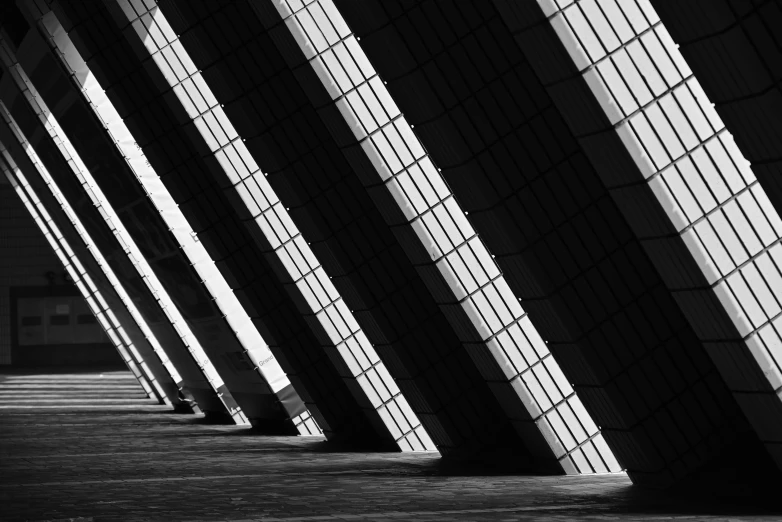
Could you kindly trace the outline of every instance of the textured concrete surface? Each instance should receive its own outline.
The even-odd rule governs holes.
[[[779,488],[757,488],[729,478],[709,494],[682,489],[657,492],[634,488],[625,474],[590,476],[524,476],[467,466],[443,466],[437,454],[409,454],[350,451],[327,442],[321,437],[265,437],[241,427],[205,424],[199,416],[175,414],[146,397],[128,372],[14,373],[0,371],[0,520],[452,520],[781,520],[782,504],[770,494]]]

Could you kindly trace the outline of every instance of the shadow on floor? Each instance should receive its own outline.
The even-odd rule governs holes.
[[[649,491],[632,486],[626,474],[587,476],[556,476],[515,472],[507,463],[488,466],[473,462],[441,459],[437,453],[407,454],[362,448],[311,437],[259,435],[257,430],[221,424],[211,424],[198,416],[172,413],[169,408],[150,404],[126,373],[105,373],[99,387],[124,398],[128,406],[94,402],[100,397],[67,387],[75,372],[46,374],[53,389],[60,385],[64,395],[96,403],[93,410],[45,409],[51,396],[39,397],[33,407],[7,391],[24,382],[14,378],[0,383],[0,506],[0,520],[167,520],[567,520],[580,519],[652,520],[661,518],[781,520],[780,483],[738,468],[708,469],[684,485],[664,491]]]

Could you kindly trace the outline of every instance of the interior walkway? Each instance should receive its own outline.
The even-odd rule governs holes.
[[[404,454],[346,451],[325,442],[322,437],[267,437],[239,427],[205,424],[199,416],[175,414],[146,397],[128,372],[109,371],[59,372],[44,371],[0,372],[0,520],[379,520],[671,520],[781,520],[782,504],[775,494],[728,480],[711,495],[686,491],[649,492],[633,488],[624,474],[583,477],[519,476],[485,469],[444,467],[436,454]]]

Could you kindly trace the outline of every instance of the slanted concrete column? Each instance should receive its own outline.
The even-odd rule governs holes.
[[[197,31],[183,37],[183,42],[207,50],[204,54],[193,52],[194,56],[204,57],[203,66],[214,63],[205,77],[212,80],[225,104],[236,102],[228,113],[242,130],[254,133],[252,118],[241,118],[239,107],[253,108],[261,117],[261,122],[275,122],[247,143],[254,158],[273,173],[287,166],[296,153],[296,140],[289,137],[296,123],[312,118],[317,122],[312,140],[301,142],[308,147],[319,147],[328,143],[328,160],[339,166],[346,160],[350,169],[341,178],[324,184],[323,195],[300,193],[295,200],[289,194],[296,193],[297,187],[279,180],[281,198],[290,197],[290,208],[301,208],[291,215],[320,251],[328,268],[346,289],[345,298],[357,312],[357,319],[367,324],[382,358],[386,357],[400,384],[419,415],[442,452],[455,453],[485,450],[490,437],[507,437],[503,442],[516,447],[519,453],[531,450],[540,463],[560,471],[578,472],[567,453],[596,434],[596,427],[574,425],[576,435],[573,439],[554,404],[550,403],[541,412],[519,374],[529,370],[530,386],[541,386],[535,375],[539,374],[550,387],[556,403],[565,404],[565,415],[577,416],[568,404],[574,394],[561,379],[559,388],[553,379],[562,375],[555,366],[549,369],[548,352],[534,330],[530,330],[516,299],[508,302],[507,286],[478,238],[467,228],[460,232],[463,216],[437,174],[429,181],[433,167],[412,142],[412,153],[399,148],[403,163],[409,156],[414,174],[398,172],[403,165],[397,161],[383,170],[380,163],[373,164],[363,146],[373,148],[372,160],[385,161],[377,150],[391,151],[403,146],[409,134],[402,117],[390,107],[392,122],[382,106],[389,99],[381,92],[370,107],[382,111],[376,115],[382,123],[358,137],[355,133],[362,123],[338,112],[350,105],[334,92],[336,84],[318,76],[308,59],[311,50],[302,39],[310,36],[298,32],[284,5],[267,2],[249,2],[267,31],[259,41],[271,51],[264,51],[266,62],[274,65],[273,69],[260,65],[247,77],[281,76],[279,86],[293,79],[296,83],[285,89],[284,106],[290,115],[266,113],[259,97],[249,97],[242,105],[232,97],[240,94],[232,81],[218,80],[240,74],[239,67],[232,68],[233,60],[219,60],[221,51],[213,44],[222,26],[206,23]],[[426,358],[414,358],[405,339],[388,327],[394,324],[386,314],[395,312],[392,299],[385,298],[384,309],[362,296],[363,288],[372,291],[377,282],[369,272],[353,274],[352,257],[347,248],[351,232],[342,232],[339,220],[328,220],[328,209],[338,201],[363,201],[368,191],[372,205],[361,211],[372,219],[362,219],[362,228],[371,225],[380,232],[371,236],[371,242],[383,239],[394,254],[393,273],[402,267],[408,281],[415,277],[421,281],[409,295],[439,321],[438,327],[449,342],[448,349],[437,353],[434,345],[426,352]],[[377,89],[374,75],[351,36],[341,33],[317,52],[324,52],[331,45],[350,58],[358,87],[349,97],[360,96]],[[417,176],[427,184],[431,201],[415,199],[424,205],[421,209],[394,199],[400,192],[389,192],[383,181],[383,176]],[[224,10],[219,15],[200,13],[179,2],[161,4],[164,11],[170,10],[180,32],[185,32],[193,19],[205,18],[236,20],[247,17]],[[443,269],[453,276],[453,269],[445,256],[452,253],[466,270],[465,262],[474,268],[478,281],[459,288],[456,276],[450,279],[440,274]],[[316,11],[316,23],[329,23],[335,12],[332,6],[317,4],[309,6]],[[516,369],[504,353],[500,339],[517,349],[522,370]],[[436,382],[426,382],[425,375],[432,363],[443,369]],[[397,316],[407,324],[415,324],[416,314],[407,309]],[[365,138],[369,133],[380,140],[386,130],[392,134],[377,146]],[[295,185],[314,186],[313,181],[329,179],[321,175],[304,182],[296,180]],[[247,21],[241,34],[254,34],[258,31]],[[477,420],[491,414],[498,419],[489,424]],[[345,233],[342,245],[331,236]],[[359,112],[374,122],[364,106]],[[494,354],[484,342],[490,340],[491,347],[499,348]],[[343,32],[344,24],[335,21],[333,25]],[[239,5],[234,11],[252,13]],[[343,172],[342,168],[338,170],[329,167],[327,173]],[[303,180],[307,171],[316,166],[308,168],[298,176]],[[346,123],[346,117],[355,126],[352,130]],[[261,50],[254,41],[247,46]],[[344,219],[351,220],[359,217],[348,214]],[[437,224],[444,219],[445,231]],[[466,262],[456,250],[464,251]],[[550,420],[545,416],[551,411],[555,412]],[[438,246],[435,236],[445,241]],[[332,96],[341,98],[335,106]],[[525,361],[522,350],[532,359]],[[491,396],[484,393],[487,388],[492,391]],[[437,397],[438,388],[445,392]],[[513,431],[502,431],[508,425]],[[495,312],[491,303],[500,307]],[[564,439],[558,439],[559,429]],[[307,11],[300,16],[310,17]],[[503,364],[497,365],[498,356]]]
[[[158,89],[151,76],[117,29],[112,40],[89,46],[96,28],[114,24],[100,4],[77,4],[58,7],[58,12],[70,22],[68,35],[52,11],[43,15],[39,22],[41,29],[50,35],[49,44],[81,85],[83,95],[90,100],[97,114],[104,114],[115,120],[121,118],[127,128],[123,138],[114,134],[119,147],[133,155],[139,154],[134,147],[138,146],[193,229],[256,327],[313,415],[315,420],[299,419],[315,433],[318,424],[329,439],[350,439],[367,445],[378,441],[358,404],[299,312],[264,255],[260,252],[231,200],[211,173],[216,164],[212,154],[201,155],[207,145],[188,129],[193,121],[179,118],[185,110],[168,89]],[[126,75],[109,66],[120,58]],[[152,112],[158,115],[157,124],[151,124],[145,115]],[[81,45],[77,50],[71,40],[71,34]],[[92,75],[91,68],[99,70],[99,76]],[[116,130],[116,122],[107,127]],[[134,91],[133,97],[123,94]],[[90,67],[81,56],[89,59]]]
[[[207,378],[203,361],[209,360],[201,356],[201,364],[192,347],[188,345],[167,316],[173,314],[165,306],[166,297],[157,281],[140,271],[137,259],[141,256],[133,256],[131,250],[138,248],[130,241],[122,241],[107,224],[96,206],[77,178],[73,176],[71,168],[17,86],[15,78],[7,71],[0,82],[0,95],[7,119],[17,131],[12,137],[25,143],[24,154],[41,166],[39,173],[42,181],[63,209],[70,209],[66,214],[83,238],[87,238],[102,255],[127,292],[160,344],[166,351],[182,379],[178,384],[185,398],[196,400],[201,410],[210,415],[221,416],[227,414],[227,408]]]
[[[0,169],[31,216],[87,303],[90,309],[119,354],[121,358],[148,396],[161,402],[176,405],[180,403],[175,386],[169,386],[174,382],[158,381],[151,368],[156,368],[150,357],[148,362],[144,359],[136,345],[130,338],[94,282],[97,271],[88,272],[88,268],[81,262],[55,222],[29,183],[6,146],[0,140]],[[3,121],[0,125],[0,134],[7,140],[12,132]]]
[[[780,463],[782,414],[779,322],[782,309],[782,275],[780,269],[782,221],[665,28],[648,0],[625,2],[599,1],[523,3],[495,2],[536,74],[635,234],[756,433]],[[667,484],[696,467],[708,453],[699,448],[708,445],[710,401],[694,400],[680,418],[660,419],[658,426],[667,434],[656,453],[645,453],[638,448],[626,452],[628,468],[639,469],[651,454],[659,471],[652,474],[635,473],[636,481]],[[687,458],[674,467],[665,464],[664,450],[678,446]]]
[[[782,19],[782,5],[778,2],[729,2],[724,0],[708,1],[670,2],[653,0],[652,3],[685,60],[733,137],[740,151],[751,164],[751,168],[778,212],[782,212],[782,41],[779,30]]]
[[[258,332],[178,209],[141,153],[134,157],[132,144],[120,154],[115,144],[124,138],[122,131],[124,125],[118,117],[108,120],[109,134],[95,121],[95,115],[87,107],[82,97],[67,88],[68,82],[56,83],[61,73],[46,45],[38,35],[28,33],[21,45],[18,64],[10,47],[2,41],[5,65],[13,70],[26,88],[27,97],[34,110],[46,120],[49,136],[60,143],[75,174],[82,179],[103,209],[105,217],[115,227],[127,227],[152,265],[180,311],[187,319],[190,326],[247,419],[254,425],[265,426],[274,431],[295,429],[293,419],[304,412],[304,407]],[[76,98],[69,101],[68,94],[76,94]]]

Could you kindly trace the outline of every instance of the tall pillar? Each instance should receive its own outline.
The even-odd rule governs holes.
[[[95,246],[106,260],[159,342],[163,346],[182,379],[178,384],[186,399],[194,399],[205,414],[216,416],[226,415],[229,410],[224,401],[230,401],[230,396],[219,396],[217,390],[222,383],[214,379],[216,375],[209,361],[189,334],[167,296],[148,267],[143,272],[143,260],[131,240],[124,241],[106,224],[98,208],[78,180],[71,173],[70,167],[55,143],[51,140],[8,72],[0,81],[0,99],[6,109],[4,113],[11,126],[17,129],[14,139],[23,139],[26,145],[24,153],[44,168],[38,172],[42,179],[68,216],[84,239]]]
[[[577,471],[548,422],[561,423],[558,412],[552,422],[537,413],[530,416],[500,368],[484,367],[497,382],[489,384],[469,355],[466,339],[476,340],[469,322],[462,320],[460,305],[438,306],[439,295],[426,286],[422,271],[431,279],[433,266],[415,268],[404,248],[416,248],[414,242],[398,240],[382,209],[397,218],[392,207],[379,208],[372,203],[360,178],[370,164],[352,165],[339,145],[346,135],[330,131],[344,129],[344,120],[324,121],[316,110],[323,109],[325,90],[302,55],[286,44],[296,42],[271,5],[261,2],[240,3],[213,9],[200,9],[181,2],[166,2],[160,7],[172,20],[184,46],[190,50],[204,78],[247,147],[267,177],[330,276],[398,382],[441,451],[450,454],[485,450],[499,441],[521,454],[531,450],[539,460],[547,462],[551,469]],[[537,384],[535,371],[548,378],[555,398],[560,392],[543,364],[527,375]],[[230,26],[241,36],[232,44],[221,44],[221,29]],[[551,436],[548,443],[531,420],[543,418],[543,432]],[[267,31],[254,27],[252,7]],[[511,331],[524,343],[524,330],[518,325]],[[527,344],[534,364],[538,357],[531,344]],[[425,338],[442,339],[438,344],[426,343]],[[320,90],[314,104],[312,87]],[[518,433],[528,438],[525,445]]]
[[[116,143],[131,155],[136,154],[135,144],[139,146],[170,191],[172,198],[196,229],[200,241],[210,254],[274,353],[327,437],[346,439],[369,444],[377,438],[357,403],[326,354],[318,348],[318,342],[238,216],[234,206],[209,172],[213,167],[209,156],[202,158],[197,147],[191,145],[187,130],[179,123],[176,99],[157,90],[138,60],[126,46],[119,32],[115,33],[113,42],[105,41],[91,49],[84,44],[97,26],[104,27],[111,20],[100,20],[100,4],[80,4],[70,4],[71,14],[62,13],[64,4],[57,8],[71,25],[69,33],[82,43],[82,48],[77,50],[53,13],[48,13],[41,18],[41,28],[51,36],[50,43],[82,87],[82,93],[104,122],[110,120]],[[113,99],[126,88],[143,96],[121,96],[119,103],[112,103],[82,58],[81,53],[89,57],[91,67],[101,70],[100,79]],[[125,76],[102,64],[118,59],[118,47],[126,52],[121,58],[124,70],[133,72]],[[144,117],[148,110],[158,115],[159,125],[149,125]],[[133,136],[126,131],[120,136],[117,132],[120,116],[127,124]],[[121,116],[114,108],[123,110]]]
[[[140,356],[132,341],[127,337],[85,268],[79,261],[75,254],[18,167],[1,140],[0,142],[0,169],[26,208],[83,297],[123,361],[149,397],[156,398],[163,404],[168,398],[146,363]],[[7,137],[8,129],[4,128],[0,132]]]
[[[67,205],[62,205],[53,194],[54,187],[48,185],[39,172],[46,168],[40,163],[31,163],[30,157],[21,149],[13,130],[4,120],[2,124],[4,142],[8,144],[5,153],[8,157],[7,163],[15,169],[28,172],[25,181],[37,195],[31,199],[39,201],[52,220],[58,224],[58,230],[64,237],[69,249],[80,262],[79,266],[84,266],[89,278],[97,288],[91,292],[101,294],[97,302],[112,312],[106,314],[110,320],[116,319],[121,326],[119,334],[131,348],[131,354],[152,383],[162,390],[161,394],[179,411],[192,411],[188,404],[180,399],[179,383],[182,379],[142,317],[137,308],[107,262],[78,221],[72,214]],[[12,154],[9,150],[16,150],[16,154]]]
[[[171,295],[244,414],[254,426],[264,426],[273,431],[294,429],[294,419],[305,412],[305,408],[268,348],[208,255],[151,168],[147,167],[143,154],[122,158],[79,95],[74,92],[40,37],[31,31],[20,45],[17,64],[9,44],[5,41],[6,67],[13,68],[33,108],[47,123],[47,130],[51,138],[59,142],[70,160],[69,165],[91,190],[104,211],[106,219],[118,227],[127,226]],[[90,164],[89,170],[81,158]]]
[[[782,5],[776,1],[756,2],[729,2],[724,0],[708,1],[670,2],[653,0],[652,3],[706,94],[735,140],[736,144],[746,159],[750,161],[752,170],[778,212],[782,212],[782,40],[779,29],[782,24]]]
[[[383,432],[404,451],[435,449],[428,436],[361,328],[290,217],[287,207],[282,203],[231,124],[207,83],[176,36],[163,13],[158,9],[137,12],[128,4],[106,2],[118,23],[127,25],[122,31],[135,48],[143,43],[148,54],[143,61],[156,63],[173,93],[187,111],[193,131],[206,142],[208,154],[220,165],[219,180],[233,200],[244,205],[243,213],[258,247],[270,261],[317,338],[321,347],[329,356],[357,400],[363,407],[378,432]],[[166,57],[176,59],[173,70]],[[155,38],[165,34],[163,41]]]
[[[515,42],[501,15],[490,2],[390,2],[336,3],[397,103],[502,270],[513,293],[518,297],[619,460],[631,473],[654,472],[665,466],[686,468],[713,455],[736,438],[731,420],[741,415],[705,351],[637,239]],[[660,429],[671,419],[685,419],[690,416],[697,418],[703,432],[697,452],[679,443],[681,434]],[[635,447],[651,456],[645,460],[631,459]],[[708,405],[709,417],[702,416],[702,403]]]
[[[782,462],[782,418],[779,321],[782,308],[782,276],[779,271],[782,222],[741,154],[648,1],[621,2],[590,0],[559,5],[549,1],[534,3],[495,2],[527,59],[651,260],[756,433],[778,463]],[[694,453],[705,432],[695,413],[662,424],[662,430],[681,433],[681,446]],[[699,459],[691,459],[691,466],[668,469],[636,480],[668,484],[696,466]],[[642,451],[631,450],[637,463],[648,457]],[[697,408],[708,414],[708,404],[702,403]]]

